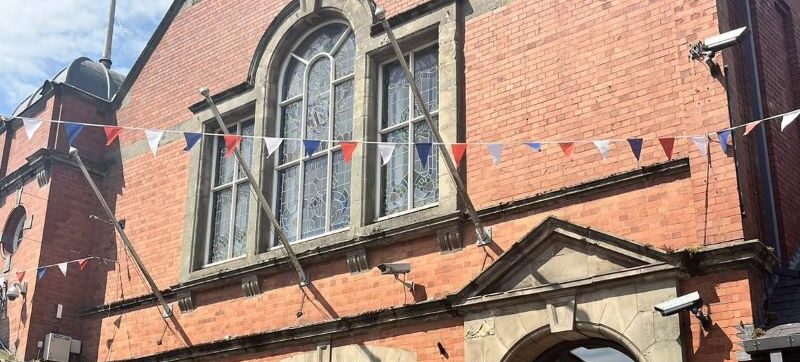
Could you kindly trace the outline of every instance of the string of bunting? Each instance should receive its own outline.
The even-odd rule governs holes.
[[[36,276],[37,280],[43,279],[47,273],[48,268],[57,267],[65,277],[67,276],[68,266],[70,264],[77,263],[80,271],[83,271],[88,265],[90,260],[99,260],[105,263],[112,262],[116,262],[113,260],[92,256],[87,257],[50,265],[40,266],[36,268],[0,274],[0,281],[5,281],[7,277],[14,276],[18,282],[22,283],[25,278],[27,272],[32,271],[36,271]],[[0,254],[1,252],[4,259],[5,257],[5,252],[0,246]]]
[[[15,117],[21,118],[28,140],[32,138],[43,122],[63,124],[70,146],[85,127],[102,127],[106,136],[106,145],[109,146],[118,140],[123,130],[143,132],[153,155],[157,155],[159,145],[165,133],[181,133],[185,140],[184,151],[190,151],[205,136],[222,137],[226,147],[225,157],[230,157],[244,138],[262,140],[269,158],[285,141],[302,142],[306,155],[310,156],[315,153],[322,143],[329,140],[270,137],[212,133],[187,132],[174,130],[100,125],[96,124],[57,120],[47,120],[23,117]],[[780,128],[781,132],[800,115],[800,109],[706,134],[646,138],[644,137],[617,139],[613,138],[598,140],[562,140],[558,141],[546,140],[510,143],[512,145],[524,145],[535,151],[541,151],[547,144],[558,144],[566,159],[571,160],[577,144],[594,144],[604,161],[608,158],[610,145],[617,142],[627,143],[638,162],[640,158],[644,140],[658,140],[667,158],[671,160],[676,139],[687,139],[694,143],[698,150],[703,156],[708,157],[709,150],[708,145],[712,135],[716,135],[723,153],[727,153],[731,132],[738,129],[744,129],[743,135],[748,135],[758,126],[766,121],[781,120]],[[397,145],[405,145],[409,143],[394,142],[343,140],[336,141],[341,147],[345,162],[349,164],[359,144],[377,144],[383,166],[389,163]],[[495,165],[500,163],[503,150],[509,143],[495,142],[474,142],[472,143],[442,143],[450,146],[454,162],[459,166],[469,146],[484,145],[491,156]],[[439,143],[413,143],[421,163],[425,168],[433,146]]]

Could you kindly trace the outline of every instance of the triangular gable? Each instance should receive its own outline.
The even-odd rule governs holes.
[[[614,273],[657,265],[664,265],[668,259],[666,253],[640,244],[568,222],[554,217],[548,217],[510,248],[494,263],[479,275],[458,294],[458,300],[477,296],[565,283],[577,280],[585,280]]]

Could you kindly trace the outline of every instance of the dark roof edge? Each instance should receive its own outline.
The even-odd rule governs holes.
[[[179,14],[185,0],[173,0],[172,4],[139,56],[111,101],[115,108],[119,108],[122,103],[122,101],[130,90],[133,84],[137,79],[142,70],[149,60],[152,54],[177,15]]]

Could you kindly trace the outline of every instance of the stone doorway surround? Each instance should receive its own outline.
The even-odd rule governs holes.
[[[548,218],[516,244],[464,289],[454,305],[465,318],[465,361],[484,362],[530,362],[550,348],[562,342],[594,338],[611,341],[625,348],[640,362],[682,361],[684,356],[680,339],[679,315],[663,317],[653,309],[653,305],[677,297],[678,280],[681,275],[679,268],[669,263],[667,253],[555,218]]]

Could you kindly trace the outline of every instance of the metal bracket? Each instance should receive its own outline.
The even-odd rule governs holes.
[[[487,228],[485,238],[481,238],[481,235],[477,235],[477,239],[476,244],[478,246],[485,246],[493,243],[492,234],[492,228]]]

